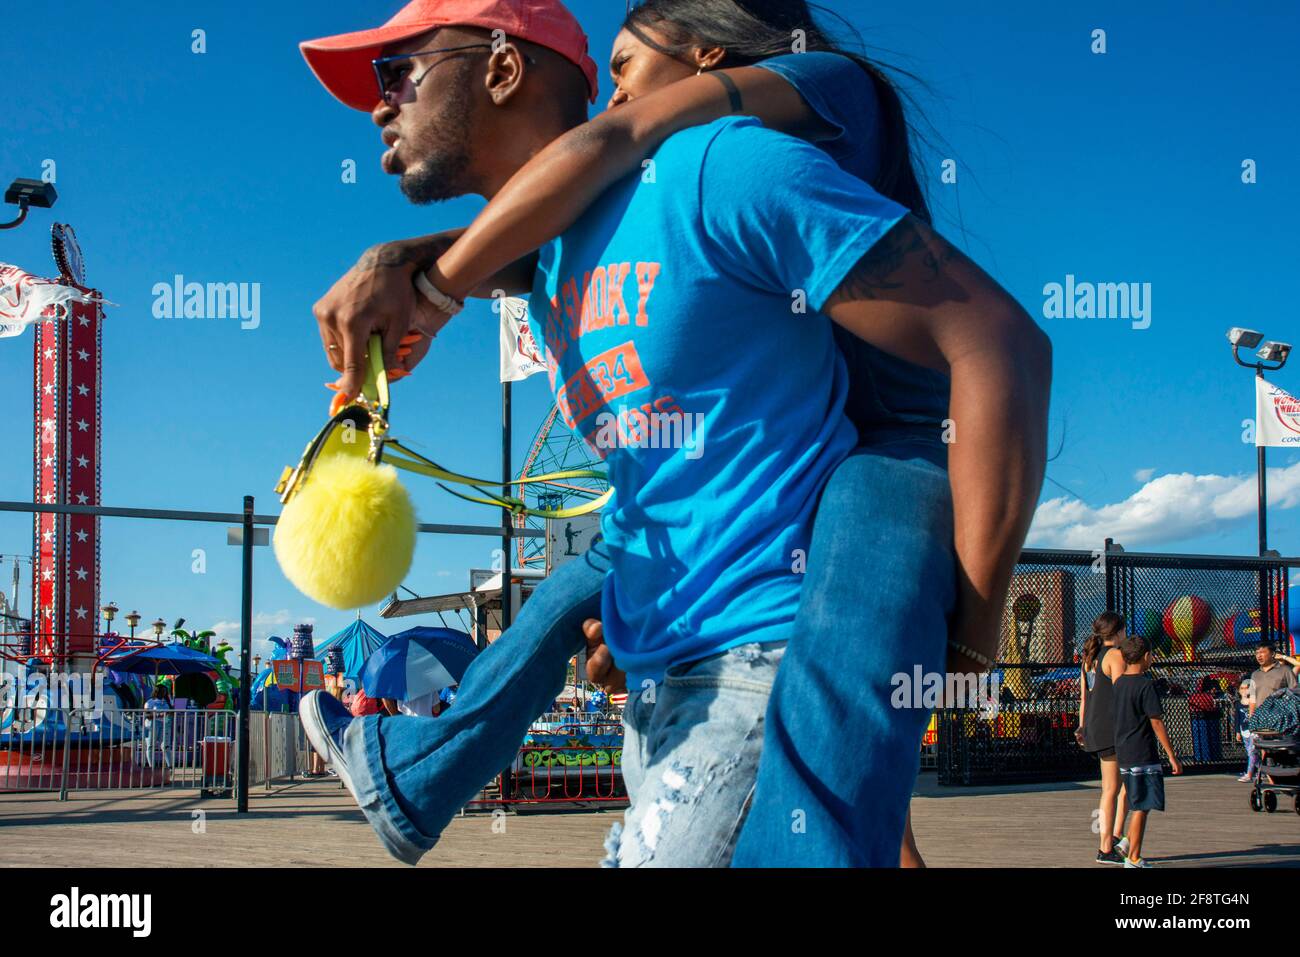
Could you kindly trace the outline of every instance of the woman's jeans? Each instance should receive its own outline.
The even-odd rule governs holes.
[[[1242,776],[1253,777],[1257,767],[1258,761],[1258,753],[1256,747],[1254,735],[1250,731],[1243,728],[1240,733],[1247,760],[1247,766]]]
[[[453,706],[437,717],[371,716],[353,721],[344,733],[344,755],[357,800],[388,851],[400,860],[413,864],[435,844],[445,826],[486,783],[512,763],[532,722],[550,707],[564,687],[568,661],[586,646],[580,627],[587,618],[600,618],[602,586],[610,565],[603,541],[598,540],[586,553],[563,564],[539,584],[510,627],[472,662],[460,683]]]
[[[918,770],[920,744],[930,713],[910,696],[893,694],[901,683],[944,672],[949,618],[956,599],[951,494],[941,446],[902,441],[856,449],[829,479],[818,508],[799,613],[770,701],[755,795],[732,862],[735,867],[897,867],[909,803]]]
[[[900,439],[857,449],[839,466],[824,490],[816,518],[800,610],[766,709],[756,789],[735,850],[735,866],[897,866],[906,813],[919,762],[919,744],[929,714],[923,708],[892,708],[893,676],[943,671],[948,620],[955,598],[952,508],[943,445]],[[610,563],[601,541],[582,557],[564,564],[538,586],[512,626],[468,668],[453,706],[437,718],[372,716],[352,722],[344,736],[344,752],[359,803],[390,854],[411,864],[433,846],[447,823],[496,774],[511,764],[532,721],[548,708],[564,684],[567,663],[583,646],[582,621],[600,615],[600,590]],[[654,856],[658,863],[696,863],[699,851],[725,865],[734,835],[703,794],[707,821],[696,827],[682,815],[680,833],[709,847],[676,850],[662,843]],[[754,708],[728,701],[724,720],[744,720]],[[614,856],[629,861],[628,841],[611,836]],[[671,769],[673,753],[656,747],[652,755]],[[742,756],[729,795],[748,774]],[[634,731],[648,720],[633,705]],[[645,817],[638,809],[631,826]]]

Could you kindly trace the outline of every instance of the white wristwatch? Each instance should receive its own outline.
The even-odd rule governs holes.
[[[449,316],[453,316],[463,310],[464,303],[453,298],[443,292],[433,285],[423,270],[417,270],[415,277],[415,286],[435,307]]]

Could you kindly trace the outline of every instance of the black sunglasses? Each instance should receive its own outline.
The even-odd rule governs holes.
[[[391,64],[412,59],[416,57],[444,53],[450,53],[481,49],[492,50],[496,48],[491,43],[479,43],[427,50],[378,58],[372,61],[381,99],[387,105],[394,105],[410,72],[409,67],[405,70],[391,68]],[[444,60],[440,60],[428,66],[417,78],[410,81],[411,89],[417,89],[431,70]],[[535,65],[533,58],[525,53],[524,58],[529,65]]]

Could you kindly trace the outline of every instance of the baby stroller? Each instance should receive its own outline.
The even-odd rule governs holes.
[[[1254,739],[1258,760],[1250,802],[1251,810],[1273,812],[1278,809],[1278,794],[1292,797],[1296,813],[1300,815],[1300,737],[1269,731],[1254,732]]]
[[[1251,809],[1257,812],[1263,810],[1271,813],[1278,809],[1279,795],[1291,797],[1296,813],[1300,815],[1300,720],[1300,697],[1288,690],[1274,694],[1257,708],[1250,722],[1258,759],[1250,800]]]

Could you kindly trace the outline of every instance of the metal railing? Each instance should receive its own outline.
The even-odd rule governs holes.
[[[245,495],[240,512],[227,512],[40,503],[0,500],[0,512],[134,519],[225,524],[238,527],[241,556],[240,597],[240,662],[237,670],[244,677],[252,674],[251,658],[253,610],[253,552],[256,528],[274,526],[279,516],[255,513],[253,496]],[[250,719],[235,724],[235,792],[237,813],[248,813],[248,788],[252,781],[252,746],[248,736],[254,724]],[[437,523],[420,523],[416,529],[421,533],[499,537],[545,537],[541,529]],[[94,646],[94,635],[87,635],[87,646],[80,648],[56,648],[41,654],[41,658],[62,660],[74,653],[88,653]],[[246,682],[237,704],[241,714],[246,717],[251,713],[248,686]],[[42,635],[37,635],[34,642],[39,645]]]
[[[465,807],[470,810],[504,806],[559,804],[585,806],[624,805],[628,799],[622,777],[623,728],[620,714],[612,712],[547,712],[536,718],[509,769],[496,777]]]
[[[310,768],[312,751],[297,713],[251,711],[250,716],[250,786],[261,785],[268,791],[275,782],[293,781]]]
[[[65,798],[70,791],[196,789],[207,795],[230,795],[234,782],[234,754],[238,716],[228,711],[155,709],[113,710],[98,713],[76,709],[49,709],[41,707],[11,707],[0,713],[0,792],[31,791],[57,791]]]

